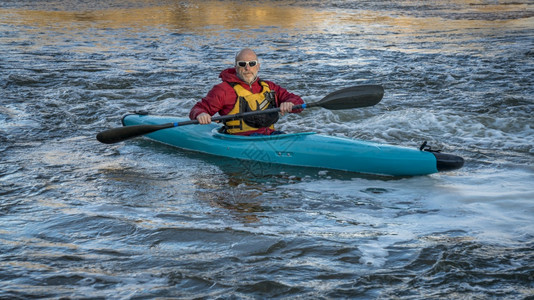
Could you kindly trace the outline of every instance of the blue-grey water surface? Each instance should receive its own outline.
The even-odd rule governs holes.
[[[0,299],[54,298],[125,299],[167,298],[248,299],[277,298],[326,299],[525,299],[534,297],[534,4],[527,0],[499,1],[458,0],[448,1],[150,1],[34,1],[25,0],[0,2]],[[262,63],[261,78],[273,80],[311,103],[337,89],[360,84],[382,84],[387,92],[381,103],[372,107],[337,112],[318,108],[283,117],[277,128],[292,132],[309,131],[417,148],[425,139],[436,149],[463,156],[467,162],[462,169],[428,176],[396,178],[246,163],[186,152],[140,138],[112,145],[99,144],[94,137],[100,131],[119,126],[122,114],[143,108],[154,113],[186,117],[191,106],[219,82],[218,72],[232,65],[234,53],[244,46],[258,51]]]

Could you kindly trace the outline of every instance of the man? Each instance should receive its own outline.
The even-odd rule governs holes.
[[[200,124],[209,124],[213,115],[217,113],[224,115],[257,110],[263,110],[279,106],[281,114],[292,112],[293,106],[304,103],[300,97],[269,81],[264,81],[258,78],[260,63],[256,54],[253,50],[247,48],[240,51],[235,58],[235,67],[223,70],[219,76],[223,82],[214,86],[203,99],[194,105],[190,112],[189,118],[198,120]],[[281,133],[273,128],[278,119],[278,112],[246,117],[242,119],[225,121],[225,132],[230,134],[245,135],[267,135]]]

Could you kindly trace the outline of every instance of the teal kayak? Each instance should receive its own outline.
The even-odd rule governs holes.
[[[419,149],[415,149],[367,141],[322,135],[312,132],[294,133],[264,136],[242,136],[220,133],[221,125],[213,123],[208,125],[181,126],[159,130],[146,135],[149,139],[184,149],[224,157],[275,164],[347,171],[352,172],[396,176],[409,176],[424,175],[457,169],[463,166],[464,160],[459,156],[433,151],[425,151],[424,146]],[[175,117],[157,116],[146,114],[128,114],[121,119],[124,126],[141,125],[157,125],[165,123],[186,121]]]

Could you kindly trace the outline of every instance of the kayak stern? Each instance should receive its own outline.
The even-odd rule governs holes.
[[[440,172],[444,172],[454,170],[461,168],[464,164],[464,160],[462,157],[455,155],[450,154],[446,154],[439,152],[432,152],[432,153],[436,158],[436,162],[438,171]]]

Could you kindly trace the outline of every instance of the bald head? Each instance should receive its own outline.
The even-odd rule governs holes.
[[[243,49],[237,53],[235,58],[235,62],[239,61],[243,61],[258,60],[256,53],[253,50],[249,48],[244,48],[246,49]]]

